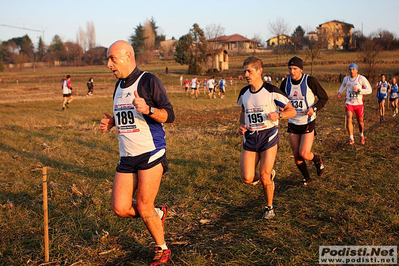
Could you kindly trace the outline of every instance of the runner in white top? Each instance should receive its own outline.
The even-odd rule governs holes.
[[[63,79],[62,87],[63,95],[63,104],[62,109],[64,112],[65,108],[69,108],[69,104],[71,103],[73,99],[72,94],[71,77],[70,75],[67,75],[66,79]]]
[[[350,75],[345,77],[336,97],[341,98],[342,93],[346,90],[346,94],[345,109],[347,120],[347,127],[349,135],[349,141],[347,142],[350,146],[354,144],[353,128],[352,119],[355,112],[359,128],[360,141],[363,146],[365,144],[364,127],[364,102],[363,95],[371,94],[372,89],[370,84],[366,78],[358,73],[359,68],[355,63],[349,64],[349,69]]]
[[[211,100],[214,95],[215,80],[215,76],[212,76],[208,81],[209,97]],[[216,99],[216,96],[215,97]]]
[[[278,129],[277,127],[279,119],[288,119],[295,116],[296,112],[289,102],[288,99],[277,87],[262,81],[263,65],[262,61],[256,57],[248,57],[243,63],[246,80],[250,84],[241,90],[238,99],[237,104],[241,106],[239,134],[244,135],[244,141],[240,167],[242,181],[247,184],[257,184],[260,180],[263,186],[263,191],[267,201],[264,211],[263,218],[270,219],[275,216],[273,207],[274,187],[274,178],[275,172],[273,169],[278,147]],[[260,162],[259,173],[255,169]]]
[[[288,61],[289,76],[283,80],[280,89],[287,94],[290,100],[291,104],[297,112],[296,116],[288,120],[288,129],[290,144],[294,157],[295,163],[303,176],[302,181],[302,185],[307,185],[312,181],[307,167],[306,161],[312,161],[316,167],[317,175],[320,176],[324,173],[324,165],[320,156],[313,153],[312,148],[316,132],[315,128],[316,120],[316,112],[323,108],[328,100],[328,95],[319,83],[314,77],[303,74],[303,60],[295,56]],[[316,101],[316,96],[318,100]]]
[[[133,48],[127,41],[117,41],[110,46],[107,53],[108,61],[108,66],[118,79],[114,95],[114,118],[106,113],[106,118],[102,119],[100,125],[100,131],[105,132],[115,126],[118,136],[120,152],[120,160],[117,167],[112,189],[111,206],[116,215],[127,218],[137,218],[141,217],[156,243],[154,259],[152,265],[159,265],[167,262],[171,254],[165,242],[163,225],[167,212],[166,206],[153,206],[160,187],[162,175],[167,169],[165,133],[163,129],[163,123],[173,122],[174,118],[173,108],[166,94],[166,90],[160,81],[154,75],[140,71],[136,65]],[[133,202],[133,195],[137,197]]]
[[[191,82],[191,94],[194,94],[195,91],[195,99],[199,98],[198,97],[199,91],[198,86],[199,88],[199,82],[197,78],[198,77],[196,77],[192,79]]]

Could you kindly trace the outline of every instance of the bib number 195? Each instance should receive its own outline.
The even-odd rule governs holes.
[[[249,123],[253,124],[254,123],[260,123],[264,121],[263,118],[262,114],[258,113],[258,114],[253,113],[255,114],[248,114]]]

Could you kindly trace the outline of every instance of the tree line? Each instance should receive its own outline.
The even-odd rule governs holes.
[[[3,64],[14,64],[21,65],[25,63],[46,62],[50,65],[54,65],[56,61],[67,66],[96,65],[103,65],[106,59],[106,48],[95,46],[95,30],[93,22],[87,22],[87,28],[85,32],[81,27],[76,36],[76,42],[63,42],[59,35],[55,35],[49,45],[45,45],[41,37],[40,37],[35,50],[31,40],[28,35],[4,41],[0,44],[0,71],[4,68]],[[196,22],[186,35],[182,35],[174,45],[172,55],[175,61],[183,65],[188,65],[188,74],[199,74],[203,72],[201,66],[206,59],[207,55],[215,53],[218,47],[214,42],[207,41],[224,35],[224,27],[214,24],[209,25],[203,30]],[[269,23],[269,31],[280,40],[279,36],[288,36],[292,42],[279,43],[270,50],[278,56],[289,53],[295,53],[300,50],[305,51],[306,56],[305,60],[310,62],[312,71],[314,62],[326,45],[326,38],[313,39],[299,24],[290,35],[288,23],[283,19],[279,18],[275,21]],[[352,36],[352,42],[349,44],[349,39],[345,39],[343,46],[344,50],[361,51],[363,61],[368,67],[369,74],[373,76],[379,51],[399,49],[399,39],[392,33],[386,30],[379,30],[367,36],[359,31],[353,31]],[[136,26],[133,33],[129,36],[129,40],[135,50],[137,60],[143,62],[151,60],[160,55],[164,56],[165,51],[161,50],[161,42],[165,40],[165,35],[161,34],[155,19],[152,18]],[[264,41],[256,34],[253,39],[260,47],[264,46]]]

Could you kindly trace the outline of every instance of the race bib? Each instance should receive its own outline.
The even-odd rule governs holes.
[[[352,100],[359,99],[359,93],[357,92],[353,92],[353,91],[349,94],[349,98]]]
[[[306,111],[307,110],[305,101],[302,99],[290,99],[290,102],[292,106],[296,109],[297,113],[304,114]]]
[[[248,125],[248,129],[251,130],[257,130],[262,129],[266,127],[266,123],[265,122],[268,118],[266,113],[262,110],[258,111],[259,110],[255,110],[251,112],[249,112],[247,113]]]
[[[398,93],[392,93],[391,96],[391,98],[397,98],[398,97]]]
[[[381,94],[386,94],[387,92],[387,87],[385,87],[381,86],[380,91]]]
[[[122,104],[116,105],[114,110],[115,118],[115,122],[117,126],[117,131],[119,134],[123,134],[139,132],[140,130],[135,123],[136,118],[135,116],[136,110],[135,112],[135,107],[131,103],[129,104]]]

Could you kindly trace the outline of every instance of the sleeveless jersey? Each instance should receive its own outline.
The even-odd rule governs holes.
[[[72,92],[72,91],[68,86],[68,85],[70,81],[68,80],[64,80],[63,83],[62,87],[63,91],[63,94],[71,94]]]
[[[399,94],[399,90],[397,82],[396,84],[392,85],[391,88],[390,97],[391,99],[395,99],[399,97],[398,92]]]
[[[191,80],[191,88],[197,88],[197,78],[196,80],[195,78]]]
[[[251,90],[251,86],[250,85],[243,88],[240,93],[237,103],[239,105],[244,109],[245,113],[245,124],[248,130],[253,131],[259,131],[267,129],[272,128],[278,125],[278,120],[273,122],[268,116],[269,113],[274,112],[278,112],[280,107],[284,108],[289,101],[287,97],[276,87],[268,83],[264,83],[259,91],[253,92]]]
[[[147,152],[158,153],[158,151],[163,150],[163,153],[158,157],[162,156],[166,147],[165,134],[162,123],[160,123],[137,111],[133,104],[134,94],[141,79],[146,72],[143,72],[139,78],[130,86],[122,89],[119,81],[115,94],[114,101],[114,119],[118,137],[120,156],[123,157],[140,155]]]
[[[388,83],[386,80],[385,82],[379,81],[378,85],[382,85],[381,86],[377,91],[377,97],[380,99],[386,98],[387,96],[388,87]]]
[[[307,82],[308,75],[304,74],[301,82],[297,85],[292,84],[291,80],[291,76],[287,77],[286,87],[285,90],[287,94],[291,104],[295,109],[297,111],[297,115],[294,117],[289,119],[288,122],[297,125],[304,125],[309,123],[313,121],[316,117],[316,113],[309,117],[306,113],[307,109],[313,106],[315,102],[315,96],[310,88],[308,87]]]

